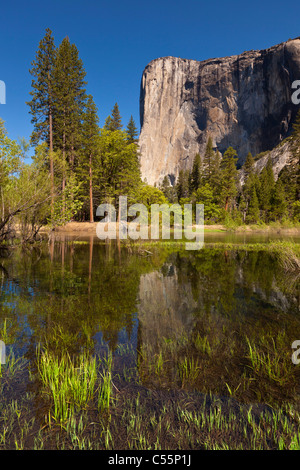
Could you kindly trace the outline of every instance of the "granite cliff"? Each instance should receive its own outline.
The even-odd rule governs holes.
[[[169,57],[155,59],[146,66],[141,79],[140,106],[141,131],[139,140],[142,178],[152,185],[161,182],[164,176],[168,175],[172,185],[176,180],[180,169],[190,169],[196,152],[203,154],[209,135],[213,140],[214,145],[222,154],[230,145],[237,150],[241,166],[250,150],[254,156],[262,152],[270,151],[291,134],[293,121],[299,108],[292,101],[292,83],[300,78],[300,37],[280,44],[265,50],[245,52],[241,55],[200,61]],[[282,162],[289,157],[282,154],[281,148]]]

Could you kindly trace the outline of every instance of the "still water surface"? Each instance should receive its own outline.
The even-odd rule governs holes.
[[[210,392],[230,396],[233,390],[239,390],[239,400],[275,403],[296,399],[300,386],[294,381],[291,359],[291,342],[300,338],[300,298],[299,273],[287,273],[273,256],[263,250],[255,251],[215,249],[210,246],[196,252],[190,252],[165,244],[144,250],[130,250],[113,243],[102,243],[95,237],[60,237],[27,252],[16,251],[10,257],[1,259],[0,326],[7,318],[10,325],[10,343],[7,348],[30,359],[34,357],[36,345],[52,344],[58,349],[66,349],[74,355],[88,346],[92,354],[111,350],[117,359],[115,374],[125,374],[128,381],[138,381],[149,388],[172,389],[192,388],[204,393]],[[265,351],[284,354],[279,360],[286,366],[275,370],[274,377],[255,376],[249,361],[248,341]],[[215,233],[207,233],[205,242],[248,243],[267,242],[271,236]]]

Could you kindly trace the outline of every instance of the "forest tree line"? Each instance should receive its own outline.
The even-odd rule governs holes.
[[[212,139],[208,139],[204,155],[196,154],[191,170],[180,170],[176,185],[172,187],[169,182],[169,178],[165,177],[160,187],[169,202],[178,202],[182,205],[188,203],[204,204],[205,212],[205,220],[209,223],[257,224],[262,222],[266,224],[276,221],[282,222],[287,221],[300,222],[300,188],[299,165],[300,129],[300,111],[294,125],[294,132],[290,138],[294,164],[286,165],[276,179],[274,173],[270,157],[260,173],[255,166],[255,157],[249,152],[243,165],[243,185],[236,165],[238,157],[236,150],[230,147],[224,152],[223,156],[213,148]]]

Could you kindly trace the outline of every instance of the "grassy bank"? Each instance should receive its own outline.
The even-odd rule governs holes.
[[[296,325],[292,325],[282,334],[282,327],[272,333],[260,333],[260,340],[256,339],[256,327],[248,331],[248,335],[237,335],[226,321],[216,332],[210,329],[210,317],[192,340],[183,335],[179,338],[163,338],[154,350],[149,346],[137,352],[129,345],[119,345],[113,355],[108,352],[100,356],[85,352],[72,358],[67,352],[52,351],[50,347],[36,349],[35,360],[30,363],[9,353],[6,364],[1,367],[0,449],[87,449],[176,450],[255,449],[300,450],[300,404],[298,398],[299,373],[297,367],[291,364],[288,334]],[[264,400],[268,404],[258,404]]]
[[[231,232],[279,232],[300,233],[300,223],[291,221],[279,222],[272,222],[268,224],[263,223],[246,225],[247,224],[240,224],[233,221],[230,221],[226,223],[212,224],[205,224],[204,227],[205,232],[209,233],[217,232],[215,233],[228,231]],[[96,235],[97,222],[92,223],[88,222],[70,222],[63,226],[58,226],[55,230],[56,233],[72,235]],[[48,227],[42,227],[41,232],[44,233],[50,232]],[[17,226],[15,230],[19,230]]]
[[[226,449],[300,449],[300,439],[299,426],[300,412],[292,406],[285,406],[276,410],[266,406],[252,405],[246,406],[233,399],[226,399],[208,394],[204,395],[193,392],[176,391],[170,392],[149,390],[138,384],[132,387],[125,386],[121,387],[116,378],[109,375],[109,388],[112,393],[103,400],[103,394],[98,392],[107,386],[101,375],[97,376],[98,386],[82,403],[73,396],[73,378],[65,391],[70,399],[62,403],[55,394],[48,402],[43,394],[47,397],[54,392],[49,383],[41,392],[27,391],[12,399],[7,398],[8,389],[20,385],[19,379],[22,372],[22,363],[18,370],[3,371],[1,382],[0,449],[60,449],[82,450],[121,449],[136,450],[181,449],[185,450],[194,449],[203,450]],[[91,367],[90,360],[81,369],[81,373],[88,375]],[[40,400],[40,413],[36,414],[32,408],[35,400]],[[55,364],[47,363],[51,367],[56,368]],[[78,372],[77,380],[83,379]],[[113,384],[113,379],[117,383],[119,388]]]
[[[278,260],[280,265],[287,271],[291,271],[300,272],[300,244],[289,241],[284,241],[276,240],[274,241],[270,241],[266,243],[225,243],[219,242],[213,243],[206,243],[204,247],[209,248],[223,250],[250,251],[265,251]]]
[[[254,243],[215,242],[204,242],[203,248],[223,251],[244,251],[249,252],[253,251],[257,252],[261,251],[268,252],[273,257],[278,260],[280,265],[287,271],[299,273],[300,269],[300,244],[292,241],[271,240],[263,243],[260,242]],[[184,250],[185,248],[186,241],[180,240],[140,240],[136,241],[126,240],[122,244],[130,250],[135,251],[147,256],[153,255],[155,251],[165,249],[165,250],[172,249]]]
[[[281,222],[277,221],[275,222],[271,222],[267,224],[262,222],[257,224],[248,224],[250,225],[242,224],[238,224],[233,222],[229,222],[226,224],[224,224],[224,229],[227,230],[239,232],[281,232],[300,233],[300,222],[289,221]]]

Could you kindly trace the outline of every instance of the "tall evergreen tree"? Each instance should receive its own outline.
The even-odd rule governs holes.
[[[128,142],[131,143],[136,143],[137,141],[138,132],[136,127],[135,122],[132,115],[131,116],[126,129],[126,132],[128,136]]]
[[[112,124],[112,130],[121,130],[122,128],[122,122],[118,104],[116,102],[113,108],[111,113],[112,121],[111,126]]]
[[[292,144],[292,150],[293,154],[295,157],[295,165],[293,166],[293,170],[296,190],[296,197],[300,202],[300,109],[297,114],[296,119],[293,125]]]
[[[104,123],[103,129],[109,131],[111,130],[111,123],[112,119],[110,115],[108,116],[107,117],[105,121],[105,125]]]
[[[254,169],[255,165],[254,159],[251,152],[248,152],[243,168],[245,175],[245,179],[246,179],[251,175],[254,173]]]
[[[161,190],[170,203],[174,203],[176,200],[176,188],[174,187],[170,184],[170,180],[168,176],[166,176],[164,177],[159,189]]]
[[[192,169],[190,175],[190,182],[191,192],[196,191],[200,187],[202,178],[202,163],[201,158],[199,153],[198,152],[195,156],[193,163]]]
[[[260,208],[264,216],[265,221],[268,221],[271,209],[271,203],[275,182],[274,174],[272,166],[272,162],[270,158],[269,158],[266,165],[261,172],[259,179],[260,184],[259,199]]]
[[[205,151],[203,161],[203,173],[205,181],[210,184],[211,183],[211,179],[214,167],[215,151],[214,153],[212,139],[213,138],[209,137],[208,140]]]
[[[282,183],[284,189],[287,205],[287,210],[292,216],[293,208],[294,204],[297,199],[297,170],[293,164],[289,164],[284,167],[279,174],[278,177]]]
[[[82,61],[79,57],[78,51],[75,45],[70,43],[69,38],[64,38],[57,51],[53,76],[54,78],[55,103],[54,126],[54,148],[62,153],[62,165],[63,169],[62,182],[62,189],[65,189],[67,168],[68,166],[73,174],[75,167],[78,162],[79,152],[82,142],[82,122],[85,108],[86,96],[85,87],[86,83],[84,79],[86,74],[84,70]]]
[[[54,173],[53,150],[53,119],[55,95],[54,90],[54,81],[53,74],[56,55],[56,49],[52,32],[48,27],[47,29],[44,38],[40,41],[35,60],[31,63],[32,67],[30,73],[33,77],[32,82],[31,101],[27,102],[29,106],[32,117],[31,121],[34,126],[34,129],[31,135],[31,143],[35,146],[42,142],[46,142],[49,150],[49,161],[51,181],[51,210],[53,214],[54,194]]]
[[[122,130],[122,121],[118,105],[116,102],[115,104],[110,115],[106,118],[104,126],[104,129],[109,131],[111,132],[118,131]]]
[[[283,184],[281,180],[282,179],[277,179],[276,183],[275,184],[271,202],[272,204],[272,218],[275,220],[280,220],[286,215],[287,211],[287,200]]]
[[[256,212],[256,202],[258,206],[257,187],[256,177],[255,170],[253,155],[249,152],[246,158],[246,160],[243,166],[244,174],[244,185],[242,189],[242,197],[245,204],[244,210],[246,215],[248,209],[253,212],[253,204],[250,209],[249,205],[252,197],[255,197],[254,208]]]
[[[180,199],[189,197],[189,186],[188,182],[189,176],[189,172],[186,170],[181,170],[179,171],[178,180],[176,186],[177,198],[180,203]]]
[[[228,211],[232,206],[237,195],[237,170],[236,165],[237,153],[235,149],[230,146],[225,152],[223,158],[221,162],[221,176],[220,191],[222,199],[222,203],[225,211]]]
[[[97,113],[97,109],[95,104],[91,95],[89,95],[87,100],[86,109],[84,114],[83,125],[83,148],[87,161],[88,174],[89,188],[89,206],[90,222],[94,222],[93,207],[93,178],[97,175],[94,175],[96,169],[95,166],[95,158],[98,152],[99,140],[99,132],[100,130],[98,125],[99,119]]]
[[[260,213],[259,208],[259,203],[257,195],[256,188],[254,184],[252,184],[250,188],[250,195],[248,203],[246,219],[247,224],[248,223],[256,223],[258,222]]]
[[[221,156],[220,151],[216,150],[214,155],[212,172],[211,174],[209,183],[212,189],[214,194],[215,202],[219,201],[220,203],[220,198],[221,176]]]
[[[110,116],[107,117],[105,124],[105,129],[106,129],[110,131],[114,131],[121,130],[122,128],[122,121],[120,113],[118,104],[116,103],[115,103]]]

